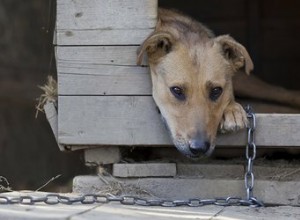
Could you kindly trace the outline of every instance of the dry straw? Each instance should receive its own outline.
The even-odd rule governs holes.
[[[38,99],[38,103],[36,106],[36,113],[35,117],[37,117],[39,112],[44,112],[44,106],[47,102],[51,102],[56,103],[57,99],[57,83],[55,79],[54,80],[52,76],[49,76],[48,75],[46,84],[42,86],[38,86],[44,93],[40,95],[40,96]]]

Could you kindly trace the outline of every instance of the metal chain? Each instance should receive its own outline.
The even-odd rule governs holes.
[[[14,204],[33,205],[37,203],[44,203],[49,205],[64,204],[71,205],[75,203],[88,204],[101,204],[113,202],[118,202],[124,205],[156,206],[171,207],[183,206],[198,207],[207,205],[230,206],[252,206],[259,207],[263,204],[254,198],[249,199],[251,200],[246,200],[239,197],[223,197],[211,199],[207,199],[195,198],[184,200],[153,199],[146,199],[134,196],[112,196],[97,194],[87,194],[82,196],[74,197],[65,196],[58,194],[46,194],[48,195],[38,197],[32,196],[24,196],[14,197],[4,196],[0,196],[0,205],[9,204]]]
[[[256,127],[256,117],[250,105],[248,105],[245,109],[245,110],[247,114],[248,122],[247,131],[247,135],[246,156],[247,163],[246,167],[245,178],[246,198],[249,201],[256,201],[256,203],[259,203],[259,206],[263,206],[263,202],[258,200],[253,196],[254,182],[253,164],[256,157],[256,152],[255,135],[254,135]]]
[[[254,133],[256,126],[256,119],[255,115],[252,111],[250,106],[247,106],[246,109],[247,116],[249,124],[248,123],[247,130],[247,136],[246,155],[247,163],[245,177],[245,185],[247,197],[247,201],[253,197],[254,179],[253,168],[253,163],[256,156],[256,147],[254,139]]]
[[[256,125],[256,118],[250,106],[246,106],[247,117],[250,123],[247,127],[247,140],[246,151],[247,167],[245,176],[246,200],[239,197],[222,197],[211,199],[207,199],[195,198],[184,200],[152,199],[147,199],[134,196],[112,196],[100,194],[88,194],[81,196],[68,196],[57,194],[48,194],[44,196],[26,196],[12,197],[0,195],[0,205],[5,204],[23,204],[32,205],[38,203],[44,203],[49,205],[62,204],[71,205],[75,203],[88,204],[118,202],[124,205],[156,206],[171,207],[183,206],[198,207],[207,205],[230,206],[246,206],[259,207],[264,206],[262,202],[256,199],[253,195],[254,182],[253,165],[256,155],[256,147],[254,137],[254,133]]]

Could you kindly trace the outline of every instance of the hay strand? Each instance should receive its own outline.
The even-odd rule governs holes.
[[[126,183],[120,181],[114,177],[109,173],[104,170],[106,169],[101,169],[101,172],[99,172],[98,176],[101,181],[105,184],[98,192],[98,193],[106,195],[117,196],[131,195],[135,196],[150,197],[155,197],[155,196],[146,190],[142,189],[138,184],[134,184]]]
[[[5,177],[1,176],[0,177],[0,190],[1,194],[3,192],[11,192],[14,190],[12,190],[8,181]]]
[[[43,92],[37,100],[38,100],[38,102],[36,106],[36,113],[35,117],[37,118],[39,112],[44,112],[44,108],[43,110],[44,105],[48,102],[51,102],[56,103],[57,99],[57,83],[55,79],[51,76],[49,76],[48,75],[46,84],[42,86],[38,86]]]

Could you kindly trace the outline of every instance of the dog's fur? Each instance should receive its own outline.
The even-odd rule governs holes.
[[[203,25],[187,16],[177,12],[163,9],[159,9],[159,17],[155,30],[144,42],[141,46],[138,52],[138,64],[141,64],[144,55],[146,52],[151,73],[153,89],[153,97],[161,113],[163,119],[170,133],[174,143],[178,150],[185,155],[192,158],[199,157],[201,154],[210,155],[214,149],[216,136],[218,129],[225,131],[234,131],[246,127],[247,121],[245,112],[241,106],[234,100],[232,79],[234,75],[250,74],[253,67],[253,63],[246,49],[231,37],[227,35],[215,37],[213,33]]]

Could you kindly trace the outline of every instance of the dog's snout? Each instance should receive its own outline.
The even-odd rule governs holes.
[[[210,144],[208,141],[198,140],[197,140],[193,139],[195,140],[190,140],[189,143],[189,147],[191,152],[195,155],[204,154],[209,150]]]

